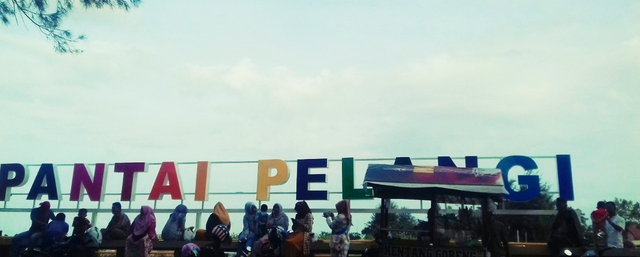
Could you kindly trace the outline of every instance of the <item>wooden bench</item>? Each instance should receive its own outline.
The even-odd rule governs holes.
[[[182,246],[188,242],[182,241],[155,241],[153,244],[154,251],[161,252],[166,252],[168,253],[173,252],[173,256],[179,257]],[[115,250],[116,257],[124,257],[125,241],[121,240],[104,240],[98,249],[103,250]],[[361,255],[365,250],[365,249],[374,243],[370,240],[352,240],[349,250],[350,254],[354,254]],[[325,240],[319,240],[310,244],[311,251],[316,256],[330,253],[329,241]],[[237,240],[234,239],[231,244],[221,246],[222,250],[226,252],[233,253],[237,251],[238,244]],[[202,247],[210,243],[209,241],[194,241],[190,242]],[[98,252],[98,254],[105,253],[103,252]]]
[[[183,241],[155,241],[152,256],[164,257],[167,256],[175,256],[179,257],[182,246],[188,242]],[[94,257],[124,257],[125,241],[123,240],[104,240],[100,246],[98,251]],[[316,257],[327,256],[330,252],[329,244],[327,240],[320,240],[311,243],[311,251]],[[349,253],[355,255],[361,255],[365,250],[365,249],[374,243],[370,240],[352,240],[351,243]],[[12,237],[0,237],[0,256],[5,257],[9,257],[11,249]],[[233,240],[230,245],[222,246],[222,248],[225,252],[234,253],[237,251],[238,244],[237,240]],[[197,245],[201,247],[209,243],[208,241],[192,241]]]

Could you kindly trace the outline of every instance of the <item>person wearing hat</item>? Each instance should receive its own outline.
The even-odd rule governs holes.
[[[22,248],[26,245],[30,251],[38,244],[47,228],[47,226],[50,220],[54,220],[55,216],[48,201],[40,203],[40,207],[34,208],[31,212],[30,217],[32,222],[31,226],[28,231],[15,235],[12,240],[12,257],[19,257]]]

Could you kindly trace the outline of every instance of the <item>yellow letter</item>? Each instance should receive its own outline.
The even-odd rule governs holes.
[[[269,201],[269,192],[270,186],[275,185],[281,185],[287,182],[289,178],[289,171],[287,163],[285,161],[277,159],[271,160],[258,160],[258,179],[257,189],[256,200],[261,201]],[[273,176],[269,176],[270,169],[275,169],[277,173]]]

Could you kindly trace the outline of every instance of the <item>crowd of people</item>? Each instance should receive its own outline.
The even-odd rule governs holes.
[[[637,224],[625,222],[625,218],[618,215],[616,203],[612,202],[600,201],[590,216],[592,222],[593,236],[592,242],[595,247],[595,251],[602,252],[612,249],[618,249],[625,248],[634,249],[637,247],[633,244],[632,240],[640,239],[635,237]],[[580,229],[580,221],[576,212],[567,206],[567,200],[557,197],[556,202],[557,214],[552,226],[548,245],[551,256],[560,256],[563,249],[572,248],[579,248],[583,247],[585,243]]]
[[[54,214],[49,202],[45,201],[31,211],[30,215],[32,223],[29,230],[15,235],[12,242],[12,257],[18,257],[25,251],[33,252],[36,248],[53,256],[61,256],[78,257],[93,256],[102,240],[125,240],[125,257],[148,257],[155,241],[190,241],[195,240],[212,241],[201,249],[197,244],[187,242],[182,248],[182,255],[186,257],[209,256],[225,256],[220,246],[231,241],[230,233],[231,227],[230,215],[222,203],[218,202],[207,220],[205,229],[196,229],[185,225],[188,208],[181,204],[171,213],[159,237],[156,233],[156,218],[153,209],[149,206],[142,206],[138,215],[131,221],[118,202],[113,203],[111,210],[113,215],[106,228],[99,230],[87,219],[87,209],[81,209],[73,220],[71,236],[67,236],[70,229],[64,213]],[[274,256],[295,257],[310,256],[310,244],[313,234],[314,217],[311,209],[305,200],[295,203],[295,217],[290,219],[284,212],[281,203],[274,204],[269,214],[267,204],[260,205],[260,211],[252,201],[245,204],[242,229],[238,235],[238,247],[237,256]],[[349,230],[352,225],[349,200],[341,200],[335,205],[337,213],[324,212],[323,217],[331,231],[331,257],[346,257],[349,249]]]

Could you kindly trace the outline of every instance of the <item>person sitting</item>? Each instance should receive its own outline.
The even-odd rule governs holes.
[[[288,239],[285,240],[285,257],[293,257],[310,256],[310,249],[309,245],[310,241],[310,233],[311,235],[314,219],[312,213],[306,201],[296,202],[294,209],[295,209],[296,213],[295,219],[291,219],[293,225],[292,226],[293,233],[290,234]]]
[[[246,214],[243,217],[243,229],[238,236],[238,240],[239,242],[238,247],[237,256],[241,256],[243,254],[247,257],[251,251],[254,240],[256,227],[256,218],[257,210],[256,205],[252,202],[247,202],[244,209]]]
[[[64,213],[58,213],[53,221],[49,223],[45,232],[42,247],[43,249],[47,249],[56,243],[61,243],[65,241],[65,238],[69,230],[69,225],[65,222],[66,216]]]
[[[154,212],[152,208],[148,206],[141,206],[140,213],[133,221],[131,231],[133,232],[127,237],[125,245],[125,256],[130,257],[149,257],[153,247],[153,240],[157,240],[157,235],[155,230],[156,226],[156,220]]]
[[[229,229],[226,225],[222,224],[218,224],[212,228],[211,233],[209,237],[212,242],[206,245],[200,249],[201,253],[201,256],[214,257],[226,257],[225,252],[221,249],[221,245],[229,245],[232,241],[229,233]]]
[[[73,228],[72,236],[76,237],[80,237],[92,226],[90,222],[86,217],[87,217],[87,209],[83,208],[79,210],[78,214],[79,215],[74,218],[72,225],[74,229]]]
[[[256,237],[256,240],[252,248],[252,252],[256,255],[261,255],[264,250],[270,247],[280,249],[279,244],[276,248],[270,240],[269,235],[274,229],[279,230],[286,232],[289,226],[289,219],[287,215],[282,211],[282,205],[276,202],[272,208],[272,212],[268,217],[266,226],[267,228],[267,234],[259,238]],[[278,233],[273,232],[277,235]],[[280,252],[280,250],[277,251]]]
[[[122,210],[120,202],[116,202],[112,204],[112,212],[113,216],[108,225],[106,229],[101,230],[102,236],[104,240],[122,240],[126,239],[130,232],[131,222],[126,214]]]
[[[39,245],[39,242],[44,234],[46,230],[48,224],[50,220],[54,220],[55,218],[53,211],[50,209],[51,205],[48,201],[40,203],[40,207],[32,209],[30,216],[32,222],[31,226],[28,231],[20,233],[14,236],[12,240],[12,256],[16,257],[20,256],[21,248],[27,245],[29,250],[31,250],[37,245]]]
[[[60,246],[62,251],[68,253],[63,256],[71,257],[93,257],[95,252],[97,251],[102,240],[101,238],[101,234],[96,227],[91,226],[83,232],[78,234],[72,237],[66,242]]]
[[[268,209],[268,205],[264,204],[262,204],[260,208],[260,212],[255,216],[256,222],[255,237],[256,239],[261,238],[265,235],[267,234],[267,224],[269,217]]]
[[[200,255],[200,247],[197,245],[193,243],[186,243],[181,249],[181,257],[199,257]]]
[[[179,241],[184,240],[184,234],[186,230],[185,226],[186,220],[186,216],[188,212],[188,208],[185,205],[181,204],[175,208],[173,212],[170,216],[162,231],[162,239],[165,241]]]
[[[227,229],[230,230],[231,226],[229,214],[224,206],[221,202],[217,202],[214,207],[213,212],[209,217],[206,224],[206,231],[205,236],[207,240],[211,240],[212,230],[218,225],[223,225],[227,226]]]
[[[272,208],[272,213],[269,215],[267,223],[267,227],[268,229],[279,226],[283,228],[286,232],[288,230],[289,226],[289,219],[287,215],[282,211],[282,205],[276,202]]]

